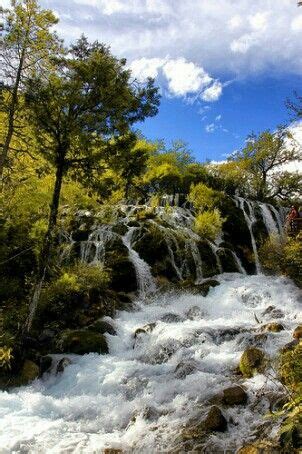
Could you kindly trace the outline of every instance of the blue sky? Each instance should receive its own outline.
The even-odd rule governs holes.
[[[147,120],[140,128],[146,137],[152,139],[184,139],[198,160],[224,160],[227,154],[243,146],[246,136],[252,131],[258,132],[267,128],[274,129],[277,125],[288,121],[289,117],[284,104],[287,97],[291,97],[294,90],[302,93],[302,8],[297,8],[297,0],[90,0],[40,0],[41,6],[51,8],[59,18],[58,33],[68,42],[75,40],[83,33],[91,40],[97,39],[110,45],[113,53],[119,57],[126,57],[134,77],[142,81],[148,76],[154,77],[162,92],[162,100],[158,116]],[[9,0],[0,0],[2,5],[9,6]]]

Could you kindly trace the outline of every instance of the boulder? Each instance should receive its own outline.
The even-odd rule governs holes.
[[[245,445],[246,446],[240,448],[237,452],[237,454],[277,454],[283,452],[285,453],[282,449],[280,445],[276,443],[271,441],[262,440],[251,444]]]
[[[210,432],[214,431],[223,432],[227,429],[227,421],[225,417],[223,415],[219,407],[215,406],[212,406],[209,411],[206,418],[205,419],[202,423],[203,428],[206,432]]]
[[[88,353],[93,352],[104,354],[108,353],[108,347],[105,336],[102,334],[87,330],[65,330],[62,334],[58,342],[59,349],[61,352],[70,353],[80,354],[80,355]]]
[[[178,323],[183,321],[184,319],[180,315],[173,313],[167,313],[162,316],[160,320],[163,322],[168,323]]]
[[[72,362],[69,358],[65,357],[60,360],[59,361],[56,368],[56,374],[63,373],[66,367],[70,365]]]
[[[284,316],[284,312],[283,314],[282,310],[278,309],[274,306],[268,306],[262,313],[261,315],[264,316],[275,319],[283,318]]]
[[[293,338],[297,340],[300,340],[302,337],[302,325],[300,325],[296,327],[293,333]]]
[[[205,297],[207,296],[211,288],[213,288],[220,285],[220,282],[214,279],[207,279],[207,280],[203,282],[200,284],[195,285],[194,288],[198,293]]]
[[[144,325],[144,326],[137,329],[136,330],[134,334],[134,338],[138,338],[136,337],[140,334],[144,334],[151,333],[154,329],[156,325],[156,322],[152,323],[151,323]]]
[[[285,353],[295,348],[299,343],[300,342],[296,339],[294,339],[294,340],[284,345],[281,350],[281,353]]]
[[[265,356],[262,350],[258,348],[254,347],[248,347],[244,352],[241,357],[240,361],[239,366],[240,371],[244,377],[249,378],[253,377],[256,373],[260,373],[264,371],[265,367]]]
[[[186,377],[187,376],[193,374],[197,369],[197,367],[195,363],[191,361],[181,361],[176,367],[174,372],[175,376],[179,379],[185,379]]]
[[[246,392],[243,387],[236,385],[238,386],[234,386],[224,389],[223,392],[223,397],[222,399],[224,404],[232,406],[233,405],[241,405],[246,403],[248,398],[248,396]]]
[[[49,371],[52,365],[52,361],[53,361],[51,356],[47,355],[46,356],[42,356],[40,359],[40,365],[39,369],[40,371],[39,375],[41,376],[45,373]]]
[[[203,318],[204,314],[204,312],[197,306],[192,306],[186,313],[187,318],[191,320],[196,320]]]
[[[110,323],[106,321],[102,320],[97,320],[97,321],[90,325],[87,329],[98,333],[103,334],[107,333],[111,335],[116,335],[116,331]]]
[[[26,359],[21,370],[20,377],[20,385],[24,385],[28,384],[40,376],[40,370],[38,365],[32,361],[27,359]]]
[[[280,323],[274,322],[270,322],[272,323],[268,323],[262,326],[261,325],[260,331],[263,332],[270,332],[277,333],[285,329],[283,325]]]

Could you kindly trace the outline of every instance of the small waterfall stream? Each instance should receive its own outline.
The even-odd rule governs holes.
[[[139,255],[132,247],[132,240],[133,234],[136,229],[135,227],[130,227],[127,233],[122,237],[123,243],[127,248],[129,252],[129,257],[135,269],[138,284],[139,292],[139,296],[144,299],[145,298],[156,291],[156,285],[149,266]]]
[[[260,274],[262,270],[259,258],[257,246],[255,238],[253,231],[253,226],[256,222],[257,220],[254,212],[254,208],[251,202],[246,200],[245,199],[238,196],[237,196],[235,200],[237,200],[239,208],[241,209],[243,213],[250,233],[252,246],[254,255],[255,261],[256,270],[257,274]],[[246,203],[248,207],[249,212],[248,214],[245,208],[245,203]]]
[[[262,212],[264,222],[267,229],[269,235],[279,235],[280,233],[278,226],[275,221],[270,210],[270,207],[264,203],[260,203],[259,205]]]

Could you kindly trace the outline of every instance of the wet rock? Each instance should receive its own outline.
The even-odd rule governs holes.
[[[284,452],[279,444],[276,443],[271,441],[267,441],[263,440],[264,441],[259,441],[245,446],[240,448],[237,452],[237,454],[277,454],[283,452]]]
[[[156,322],[152,323],[147,324],[140,328],[136,329],[135,333],[134,334],[134,338],[138,338],[136,337],[140,334],[144,334],[151,333],[154,329],[156,326]]]
[[[210,245],[207,241],[203,240],[200,240],[197,245],[199,251],[203,266],[203,275],[205,278],[209,278],[218,274],[219,274],[219,270],[216,257]]]
[[[185,379],[186,377],[187,376],[193,374],[195,371],[196,373],[197,368],[196,364],[192,361],[181,361],[176,367],[174,372],[175,376],[179,379]]]
[[[246,403],[248,398],[248,396],[245,390],[240,386],[233,386],[223,390],[223,397],[222,399],[224,404],[232,406],[233,405],[241,405]]]
[[[118,223],[112,227],[112,230],[113,232],[122,236],[126,234],[128,230],[128,228],[125,224],[121,223]]]
[[[185,314],[188,319],[193,320],[199,319],[203,318],[205,314],[204,313],[198,306],[192,306]]]
[[[241,357],[239,365],[240,371],[244,377],[249,378],[253,377],[257,373],[262,373],[265,368],[265,356],[262,350],[258,348],[254,347],[250,347],[245,350]]]
[[[46,356],[42,356],[40,359],[40,364],[39,371],[40,369],[39,375],[41,376],[45,373],[49,371],[52,365],[52,361],[53,361],[51,356],[47,355]]]
[[[183,321],[184,319],[180,315],[173,313],[170,313],[163,315],[160,320],[163,322],[168,323],[178,323]]]
[[[37,364],[30,360],[26,359],[21,370],[20,379],[20,385],[25,385],[29,383],[39,377],[40,371],[39,367]]]
[[[106,448],[102,451],[103,453],[104,454],[123,454],[123,450],[122,449],[112,448]]]
[[[70,365],[72,362],[69,358],[65,357],[58,362],[56,369],[56,374],[63,373],[66,367]]]
[[[84,354],[88,353],[93,352],[104,354],[108,353],[108,346],[104,335],[92,331],[86,330],[67,330],[63,332],[58,342],[59,350],[66,353]]]
[[[293,338],[297,340],[300,340],[302,337],[302,325],[300,325],[296,327],[293,333]]]
[[[219,257],[223,272],[238,272],[238,267],[231,250],[220,248],[217,252],[218,257]]]
[[[282,310],[278,309],[274,306],[268,306],[262,313],[262,314],[260,315],[265,316],[275,319],[283,318],[284,316],[284,312],[283,314]]]
[[[266,324],[262,326],[261,325],[260,331],[265,332],[270,332],[277,333],[284,330],[285,329],[283,325],[280,323],[275,322],[271,322],[271,323]]]
[[[284,345],[281,349],[281,353],[285,353],[295,348],[299,343],[300,342],[296,339],[294,339],[294,340]]]
[[[209,279],[200,284],[195,285],[194,288],[198,293],[205,297],[207,296],[211,288],[213,288],[220,285],[220,284],[217,280],[213,279]]]
[[[205,419],[202,423],[202,427],[206,432],[210,432],[214,431],[223,432],[227,429],[227,421],[225,417],[223,415],[219,407],[215,406],[212,406],[209,411],[206,418]]]
[[[99,320],[95,322],[86,329],[93,331],[94,331],[98,333],[103,334],[107,333],[111,335],[115,335],[117,334],[116,331],[110,323],[106,321],[102,320]]]

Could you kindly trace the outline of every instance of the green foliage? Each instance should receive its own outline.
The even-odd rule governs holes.
[[[79,294],[86,294],[93,289],[103,290],[109,285],[110,279],[108,271],[107,271],[98,265],[88,265],[80,262],[62,271],[58,278],[51,282],[46,289],[46,295],[47,300],[56,300],[61,298],[63,299],[74,293]]]
[[[278,237],[270,236],[260,249],[259,256],[264,268],[272,272],[278,272],[291,278],[298,286],[302,287],[302,246],[301,239],[288,237],[282,240]]]
[[[215,240],[221,231],[224,220],[217,209],[210,211],[206,210],[196,216],[195,221],[194,228],[195,232],[199,234],[202,237],[211,240]]]
[[[286,385],[290,390],[295,392],[302,391],[302,343],[299,343],[296,347],[292,349],[281,354],[280,362],[279,367],[279,373],[281,381]]]
[[[219,203],[223,194],[209,187],[202,183],[199,183],[191,186],[189,195],[187,196],[188,201],[192,203],[195,209],[200,210],[213,210]]]

